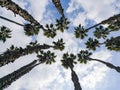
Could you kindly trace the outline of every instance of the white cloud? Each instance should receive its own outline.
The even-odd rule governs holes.
[[[112,54],[107,50],[101,50],[101,51],[94,53],[93,52],[92,58],[97,59],[105,60],[110,59],[111,56],[112,58]]]
[[[103,65],[96,64],[98,65],[93,67],[93,71],[91,71],[91,72],[86,74],[87,76],[83,78],[82,79],[81,83],[82,82],[81,84],[84,86],[82,87],[86,89],[83,90],[97,90],[95,88],[98,83],[102,81],[103,81],[106,76],[107,71],[106,73],[107,69],[108,70],[105,66],[104,68]]]
[[[79,77],[79,81],[80,81],[82,86],[84,90],[97,90],[95,89],[97,84],[100,83],[102,83],[106,77],[107,71],[108,73],[109,68],[108,68],[104,65],[98,62],[91,61],[86,64],[87,65],[81,64],[83,65],[77,64],[79,65],[75,66],[75,69],[74,69],[77,73]],[[110,52],[101,50],[102,51],[97,52],[93,54],[93,58],[98,58],[99,60],[99,58],[106,61],[110,59],[111,58],[111,54]]]
[[[23,46],[23,47],[27,44],[32,40],[31,37],[27,37],[24,33],[23,27],[17,25],[9,22],[2,19],[0,19],[0,26],[4,25],[5,26],[9,27],[10,29],[11,31],[12,29],[12,38],[7,40],[8,41],[3,44],[4,43],[0,42],[0,46],[5,48],[1,48],[1,52],[5,51],[6,49],[7,48],[11,46],[11,44],[14,44],[16,46]],[[1,16],[3,16],[7,18],[15,21],[22,24],[26,21],[23,19],[23,18],[18,15],[17,14],[15,18],[14,13],[9,10],[6,10],[6,8],[1,8],[0,6],[0,12]],[[22,5],[21,4],[20,2],[20,6],[25,7],[22,3]]]
[[[79,40],[76,40],[73,34],[68,32],[62,33],[58,32],[58,34],[55,39],[49,39],[44,37],[42,32],[41,30],[39,34],[37,37],[38,42],[41,44],[43,43],[52,44],[52,41],[57,41],[57,39],[64,38],[65,44],[66,42],[66,47],[64,51],[60,52],[61,51],[55,51],[55,52],[58,56],[56,60],[57,61],[55,64],[51,65],[40,65],[35,68],[30,72],[18,80],[16,81],[9,87],[5,90],[21,90],[19,89],[28,90],[73,90],[73,84],[71,80],[71,73],[69,69],[67,70],[61,67],[60,64],[60,60],[64,52],[67,52],[76,54],[80,50],[82,49],[81,45],[83,42]],[[82,0],[71,0],[72,3],[69,3],[70,7],[67,9],[67,13],[71,13],[75,10],[79,8],[79,4],[80,5],[84,8],[85,12],[79,13],[76,16],[78,17],[71,19],[73,20],[73,24],[76,25],[80,23],[85,24],[86,24],[85,20],[86,18],[93,19],[97,22],[109,16],[113,15],[114,11],[114,9],[115,8],[111,7],[111,3],[115,0],[108,0],[100,1],[90,0],[92,1],[86,0],[88,1]],[[76,65],[74,69],[77,73],[79,77],[82,87],[83,85],[84,90],[95,90],[95,88],[98,82],[102,82],[106,75],[108,69],[103,65],[96,62],[89,62],[88,64],[84,65],[79,65],[81,64]],[[43,14],[45,13],[46,9],[46,7],[48,4],[48,0],[15,0],[15,2],[20,4],[21,7],[26,8],[27,4],[31,5],[27,8],[30,13],[39,21],[43,22],[45,21],[41,21],[43,18],[43,15],[45,15],[44,17],[49,17],[49,16],[51,12],[46,12],[47,14]],[[4,20],[0,20],[0,25],[6,25],[12,29],[13,31],[13,38],[9,40],[4,44],[0,43],[1,50],[2,52],[13,43],[14,44],[18,46],[24,46],[32,40],[31,37],[28,37],[23,34],[23,28],[5,21]],[[8,74],[9,73],[28,63],[33,60],[36,59],[36,55],[34,53],[33,55],[29,55],[24,57],[19,58],[15,63],[7,65],[1,68],[0,67],[0,72],[3,72],[0,76],[1,77]],[[5,10],[7,9],[0,8],[0,14],[11,19],[21,23],[26,22],[21,17],[17,15],[16,18],[14,16],[12,12]],[[103,60],[107,60],[111,57],[111,53],[107,51],[99,51],[101,52],[94,53],[93,57],[95,58],[99,58]],[[47,18],[46,22],[47,21],[52,21],[51,19]]]
[[[72,0],[69,4],[68,3],[69,7],[66,11],[68,13],[70,13],[79,8],[79,3],[78,5],[75,1],[74,3],[74,0]]]
[[[78,17],[72,20],[70,21],[72,21],[74,26],[78,26],[79,24],[83,25],[87,25],[86,24],[85,20],[87,19],[86,16],[87,15],[83,12],[84,13],[80,13],[75,17]]]
[[[83,16],[85,17],[84,18],[81,16],[81,19],[87,18],[91,20],[93,20],[98,23],[99,22],[105,19],[106,19],[111,16],[117,13],[115,9],[115,5],[113,3],[117,0],[105,0],[101,2],[100,0],[99,1],[93,0],[71,0],[69,4],[69,6],[67,10],[67,13],[69,10],[69,13],[72,13],[74,10],[79,9],[74,7],[76,5],[83,8],[85,13],[87,14]],[[80,22],[81,21],[76,19],[79,18],[77,16],[74,18],[73,19],[77,20],[77,23],[75,21],[75,25],[76,24]],[[78,16],[82,14],[81,11],[79,14],[78,12]]]
[[[40,21],[44,15],[44,13],[46,9],[47,3],[48,5],[48,0],[30,0],[26,2],[29,2],[29,6],[28,11],[30,11],[30,12],[34,17],[35,19],[36,17],[36,20]]]

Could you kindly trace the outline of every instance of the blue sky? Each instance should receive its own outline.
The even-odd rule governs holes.
[[[22,77],[11,85],[11,86],[5,89],[6,90],[72,90],[74,89],[73,84],[71,80],[71,73],[69,69],[67,70],[62,67],[60,61],[63,53],[68,52],[76,54],[78,52],[82,49],[85,49],[84,43],[85,41],[84,40],[76,39],[74,36],[73,32],[73,28],[79,24],[83,24],[86,28],[107,18],[116,14],[120,13],[120,1],[118,0],[102,0],[104,1],[98,0],[61,0],[62,6],[64,7],[66,16],[71,22],[71,26],[69,30],[64,32],[65,33],[57,32],[59,34],[53,39],[51,39],[44,37],[42,30],[40,32],[36,38],[40,44],[41,44],[45,43],[50,44],[58,39],[64,37],[64,41],[66,42],[66,46],[65,50],[61,52],[57,51],[53,51],[57,54],[56,63],[51,65],[47,65],[43,64],[36,67],[30,72]],[[103,65],[99,63],[95,62],[88,62],[86,65],[82,64],[77,64],[74,69],[76,72],[79,78],[79,80],[82,86],[83,90],[119,90],[120,86],[119,84],[120,82],[120,74],[118,73],[114,70],[110,69]],[[25,9],[36,19],[42,24],[44,25],[47,23],[55,22],[55,19],[60,17],[59,12],[58,14],[57,10],[51,2],[53,0],[12,0],[15,2]],[[11,44],[15,44],[16,46],[20,46],[25,47],[28,43],[32,41],[33,39],[32,37],[28,37],[24,35],[24,31],[22,27],[16,25],[0,19],[0,26],[4,25],[9,27],[12,31],[12,36],[14,36],[10,39],[4,44],[0,41],[0,52],[4,52],[7,48],[11,46]],[[114,64],[120,66],[120,60],[119,62],[120,54],[117,52],[108,50],[103,46],[93,53],[92,57],[100,59]],[[0,77],[2,77],[25,65],[36,58],[36,54],[31,54],[33,55],[28,55],[20,58],[15,61],[14,63],[4,66],[0,69]],[[18,15],[15,18],[13,13],[12,12],[0,7],[0,13],[1,15],[16,21],[20,23],[27,23],[23,18]],[[119,32],[111,33],[110,36],[119,36],[120,32],[118,31]],[[93,30],[91,30],[89,34],[91,37],[92,35]]]

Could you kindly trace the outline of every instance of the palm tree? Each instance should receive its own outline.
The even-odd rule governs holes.
[[[56,24],[57,30],[61,30],[59,31],[64,32],[65,29],[68,30],[69,26],[68,26],[70,22],[66,19],[68,18],[62,17],[61,18],[56,20]]]
[[[100,26],[95,28],[97,29],[94,31],[94,36],[99,39],[101,38],[105,39],[107,36],[111,31],[110,29],[106,28],[102,27],[104,26]]]
[[[38,66],[38,65],[46,62],[46,64],[52,64],[50,63],[55,62],[55,57],[56,57],[54,53],[52,53],[49,51],[45,52],[42,51],[37,55],[38,59],[39,60],[34,60],[34,61],[28,64],[13,72],[1,78],[0,79],[0,90],[4,90],[3,89],[8,87],[10,85],[15,81],[21,77],[26,74],[30,71],[36,66]]]
[[[13,14],[17,14],[24,18],[26,20],[30,22],[35,25],[39,26],[40,25],[38,21],[37,21],[25,10],[21,8],[21,7],[11,0],[4,0],[0,1],[0,6],[7,8],[7,9],[12,11],[13,12],[15,13]]]
[[[120,36],[116,36],[118,37],[111,37],[111,38],[106,40],[105,44],[107,48],[107,49],[116,51],[120,51]]]
[[[115,15],[107,19],[102,21],[101,23],[104,24],[112,24],[116,22],[116,21],[120,21],[120,14],[116,14],[118,15]]]
[[[15,60],[22,56],[23,56],[34,53],[34,52],[38,52],[42,50],[42,49],[46,49],[53,48],[59,50],[63,50],[64,48],[64,43],[62,39],[58,40],[57,42],[53,42],[53,45],[54,46],[45,44],[41,45],[36,43],[38,42],[33,43],[32,41],[29,45],[28,44],[26,48],[18,47],[20,48],[17,47],[15,47],[12,45],[9,50],[8,48],[7,51],[0,55],[0,67],[1,67],[11,62],[13,63]]]
[[[23,27],[26,35],[30,36],[33,35],[37,35],[39,32],[40,27],[44,32],[44,35],[48,37],[49,39],[49,37],[54,38],[56,35],[56,30],[61,30],[59,31],[64,32],[64,29],[68,29],[68,26],[70,22],[66,19],[68,18],[61,17],[61,18],[56,20],[56,24],[54,25],[51,23],[49,26],[47,23],[45,27],[44,27],[41,25],[39,26],[31,24],[26,24],[24,25],[12,20],[2,16],[0,16],[0,18],[10,22],[18,25]]]
[[[56,20],[56,28],[57,26],[56,30],[61,30],[59,31],[64,32],[64,30],[70,28],[68,26],[70,22],[66,19],[68,18],[65,18],[64,12],[64,8],[63,10],[61,3],[60,4],[60,0],[52,0],[53,4],[54,4],[58,11],[62,16],[61,18]]]
[[[56,61],[55,62],[56,55],[50,51],[48,50],[47,52],[39,51],[37,54],[38,59],[39,57],[39,62],[49,64],[55,63]]]
[[[76,65],[76,62],[74,61],[76,58],[76,56],[72,54],[68,55],[70,54],[66,53],[63,55],[63,60],[61,60],[62,64],[62,67],[63,65],[66,69],[70,68],[71,72],[71,74],[72,80],[74,84],[74,90],[82,90],[81,86],[79,82],[79,79],[77,75],[73,69],[75,63]]]
[[[65,46],[64,47],[65,42],[64,44],[63,39],[58,39],[58,41],[57,42],[53,42],[54,46],[53,48],[57,50],[62,50],[60,51],[64,50]]]
[[[54,25],[51,23],[49,26],[47,23],[45,27],[41,26],[43,25],[38,26],[31,24],[26,24],[24,25],[12,20],[2,16],[0,16],[0,18],[10,22],[18,25],[23,27],[26,35],[30,36],[33,35],[37,35],[39,32],[40,27],[44,32],[44,35],[48,37],[49,39],[49,37],[54,38],[56,35],[56,30],[61,30],[59,31],[64,32],[64,29],[68,29],[68,26],[70,22],[66,20],[68,19],[66,18],[61,17],[61,18],[56,20],[56,24]]]
[[[78,60],[81,64],[82,63],[86,64],[88,59],[92,54],[91,52],[88,52],[88,50],[82,50],[77,54],[78,58]]]
[[[26,74],[33,69],[36,65],[37,60],[34,60],[34,61],[28,64],[13,72],[1,78],[0,79],[0,90],[2,90],[6,88],[10,85],[15,81],[21,77],[22,76]]]
[[[110,25],[106,28],[102,26],[96,27],[96,30],[94,31],[94,36],[99,39],[101,38],[105,39],[107,37],[107,35],[109,35],[110,34],[110,32],[113,32],[113,31],[118,31],[120,27],[120,24],[119,23],[120,23],[120,20],[119,23],[118,22],[116,23],[117,25]],[[119,24],[119,25],[118,24]]]
[[[0,18],[5,20],[11,22],[20,26],[24,26],[24,25],[17,22],[9,19],[2,16],[0,16]]]
[[[63,9],[61,4],[60,1],[61,0],[52,0],[53,3],[57,9],[59,13],[63,16],[64,16],[64,9]]]
[[[96,39],[89,38],[87,42],[85,44],[87,49],[88,48],[92,50],[96,50],[96,47],[100,47],[100,44],[98,40]]]
[[[88,50],[81,50],[80,53],[78,53],[77,57],[78,55],[78,61],[81,63],[87,63],[87,61],[97,61],[101,63],[106,65],[108,67],[115,70],[120,73],[120,67],[119,66],[115,66],[112,64],[108,62],[107,62],[97,59],[90,58],[90,57],[92,54],[93,53],[86,51]]]
[[[46,25],[46,29],[44,29],[44,35],[48,37],[49,39],[49,37],[54,38],[56,35],[56,29],[54,25],[52,24],[48,25],[47,23]]]
[[[87,35],[86,32],[87,34],[88,30],[85,30],[83,26],[81,26],[81,24],[77,27],[73,29],[75,29],[74,33],[76,38],[84,39]]]
[[[18,25],[23,27],[26,35],[30,36],[35,35],[37,35],[39,32],[40,27],[38,26],[37,26],[30,24],[26,24],[24,25],[17,22],[9,19],[2,16],[0,16],[0,18],[10,22]]]
[[[52,47],[52,46],[44,44],[45,45],[38,45],[40,44],[33,46],[29,45],[25,48],[20,47],[18,48],[19,47],[14,47],[13,44],[10,48],[10,49],[7,50],[7,51],[0,55],[0,67],[5,65],[11,62],[13,63],[16,59],[22,56],[24,56],[30,54],[31,54],[38,51],[42,49],[47,49],[51,47]]]
[[[103,64],[104,64],[108,67],[115,70],[120,73],[120,67],[119,66],[115,66],[112,64],[108,62],[103,61],[98,59],[89,58],[89,61],[97,61]]]
[[[107,49],[116,51],[120,51],[120,36],[116,36],[118,37],[111,37],[110,39],[106,39],[106,41],[105,41],[102,43],[101,43],[96,39],[89,38],[87,42],[84,44],[86,44],[86,48],[93,50],[96,50],[97,47],[101,47],[99,46],[105,44],[105,45],[107,48]]]
[[[38,26],[37,26],[30,24],[25,24],[23,28],[24,28],[25,34],[29,36],[36,35],[38,35],[40,27]]]
[[[59,18],[61,19],[56,19],[56,21],[55,25],[51,23],[49,26],[47,23],[45,27],[47,28],[42,27],[43,31],[44,31],[44,35],[48,37],[49,39],[49,37],[54,38],[56,35],[56,31],[59,30],[62,32],[64,32],[64,30],[68,30],[69,26],[68,26],[70,22],[69,22],[67,18],[63,17]]]
[[[1,39],[4,43],[5,42],[7,38],[11,38],[11,30],[8,28],[4,26],[3,26],[1,27],[0,28],[0,41]]]
[[[118,31],[120,28],[120,14],[116,14],[118,15],[115,15],[107,19],[102,21],[99,23],[89,27],[90,28],[86,28],[86,30],[82,25],[81,27],[81,23],[78,27],[75,27],[75,34],[76,38],[84,39],[87,35],[88,37],[87,33],[90,29],[95,28],[96,28],[95,32],[94,33],[95,37],[100,38],[101,37],[106,38],[106,35],[110,34],[108,33],[114,31]],[[108,27],[104,29],[103,26],[100,25],[104,25],[102,24],[108,24]],[[96,26],[101,26],[99,28]]]
[[[120,14],[116,14],[118,15],[115,15],[105,20],[104,20],[99,23],[88,28],[85,30],[89,30],[98,26],[102,24],[107,24],[117,26],[115,25],[117,22],[117,25],[120,20]],[[119,26],[119,28],[120,28],[120,27]]]

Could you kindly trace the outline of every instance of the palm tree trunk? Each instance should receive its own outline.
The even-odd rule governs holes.
[[[107,19],[102,21],[101,23],[104,24],[111,24],[115,21],[117,20],[120,21],[120,14],[116,14],[118,15],[115,15]]]
[[[15,81],[21,77],[26,74],[33,69],[36,65],[37,60],[34,60],[34,61],[28,64],[13,72],[12,73],[5,76],[1,78],[0,79],[0,90],[2,90],[8,87],[9,86]]]
[[[74,68],[70,68],[71,70],[72,82],[73,80],[74,86],[74,90],[82,90],[81,86],[79,82],[78,76],[77,75],[73,69]]]
[[[84,30],[89,30],[98,26],[102,24],[110,24],[116,20],[119,20],[120,22],[120,14],[116,14],[118,15],[115,15],[105,20],[101,21],[101,22],[90,27]]]
[[[87,31],[98,26],[102,24],[102,22],[99,23],[94,25],[84,30],[86,30]]]
[[[25,26],[24,25],[14,21],[9,19],[2,16],[0,16],[0,18],[8,21],[21,26]]]
[[[50,47],[54,47],[49,45],[43,44],[45,45],[42,45],[30,46],[23,49],[22,48],[18,48],[18,50],[7,51],[0,55],[0,67],[1,67],[11,62],[13,62],[20,57],[23,56],[30,54],[31,54],[38,51],[42,49],[49,49]]]
[[[115,70],[119,73],[120,73],[120,67],[119,66],[115,66],[112,64],[108,62],[102,61],[103,60],[89,58],[89,61],[97,61],[104,64],[108,67]]]
[[[0,6],[7,8],[9,10],[10,10],[16,14],[18,14],[26,20],[34,24],[35,25],[40,25],[39,22],[34,19],[27,11],[23,9],[18,5],[11,0],[1,0],[0,2]]]
[[[53,3],[57,9],[60,14],[64,17],[64,11],[60,2],[60,0],[52,0]]]

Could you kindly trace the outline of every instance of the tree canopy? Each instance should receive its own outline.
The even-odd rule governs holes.
[[[60,56],[54,52],[62,52],[62,58],[60,59],[61,63],[60,64],[66,69],[70,69],[71,73],[71,79],[73,83],[74,89],[75,90],[82,90],[81,82],[74,68],[76,64],[86,64],[90,61],[95,61],[103,64],[108,67],[108,68],[113,69],[119,73],[120,73],[120,66],[117,66],[109,62],[95,58],[91,57],[91,56],[97,49],[102,47],[102,44],[108,51],[120,52],[120,36],[109,36],[110,33],[116,32],[120,30],[120,14],[119,14],[112,16],[107,19],[102,21],[99,23],[86,28],[86,27],[80,24],[77,26],[73,28],[73,32],[72,33],[76,39],[85,41],[84,42],[85,48],[76,53],[64,52],[64,50],[66,47],[66,42],[64,41],[64,37],[50,43],[44,43],[40,42],[36,39],[30,42],[29,43],[29,44],[24,47],[20,45],[20,47],[14,45],[14,43],[3,52],[1,52],[0,57],[0,68],[7,65],[15,63],[18,59],[18,58],[31,54],[35,54],[37,59],[33,60],[35,59],[30,58],[31,62],[24,66],[5,76],[1,77],[0,78],[0,90],[2,90],[10,86],[12,83],[28,73],[29,72],[35,67],[44,63],[47,64],[52,64],[58,62],[56,58]],[[21,27],[23,27],[24,32],[22,33],[26,35],[26,36],[31,37],[37,36],[40,32],[42,29],[44,37],[51,39],[56,38],[56,35],[60,33],[59,32],[63,33],[70,29],[72,24],[68,18],[67,17],[64,11],[64,7],[62,5],[60,0],[51,0],[51,1],[56,9],[59,13],[59,18],[55,18],[56,20],[55,22],[49,23],[45,25],[43,25],[36,20],[29,12],[18,5],[18,4],[11,0],[0,0],[0,8],[2,9],[4,8],[11,11],[16,15],[18,15],[24,19],[28,23],[23,24],[11,19],[0,15],[0,19],[2,19],[15,24]],[[11,28],[7,27],[7,25],[5,26],[1,26],[0,29],[0,42],[4,42],[0,44],[2,44],[6,43],[9,39],[13,37]],[[89,33],[90,30],[93,30],[93,35],[95,36],[91,36]],[[5,47],[0,47],[3,48]],[[20,61],[23,62],[25,61]]]

